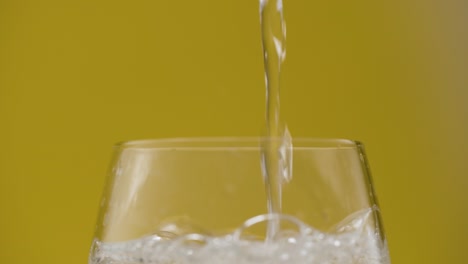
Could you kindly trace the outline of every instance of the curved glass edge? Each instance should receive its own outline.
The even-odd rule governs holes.
[[[363,166],[362,171],[364,172],[364,176],[367,186],[369,196],[369,200],[370,204],[373,204],[374,210],[373,209],[374,222],[376,225],[376,231],[381,239],[385,246],[387,246],[387,241],[384,229],[382,217],[380,207],[376,193],[372,175],[371,172],[364,145],[361,141],[355,141],[358,151],[361,162],[361,166]]]
[[[282,141],[283,138],[248,137],[196,137],[192,138],[173,138],[149,139],[125,141],[117,143],[114,147],[116,149],[153,149],[176,148],[192,149],[215,148],[258,148],[264,141]],[[334,149],[339,148],[358,148],[357,146],[359,141],[347,139],[321,138],[299,138],[292,138],[292,145],[296,148],[330,148]]]

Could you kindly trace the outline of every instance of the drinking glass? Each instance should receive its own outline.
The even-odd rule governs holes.
[[[282,182],[282,213],[269,213],[261,164],[262,146],[269,138],[194,138],[132,141],[115,145],[113,160],[102,200],[96,231],[89,258],[89,264],[101,264],[220,263],[247,263],[376,264],[390,263],[379,209],[363,145],[359,142],[340,139],[293,139],[289,150],[292,154],[292,177]],[[273,236],[265,234],[271,229],[266,226],[277,223],[277,231]]]

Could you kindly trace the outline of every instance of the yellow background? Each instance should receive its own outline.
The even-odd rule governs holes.
[[[0,263],[86,263],[105,175],[113,145],[116,141],[145,138],[200,136],[244,136],[261,134],[264,114],[264,85],[258,12],[258,4],[255,0],[149,1],[124,1],[58,0],[26,1],[0,0]],[[453,0],[337,1],[286,0],[284,4],[288,28],[288,52],[282,92],[282,111],[293,136],[352,138],[362,140],[366,145],[381,205],[393,263],[404,264],[465,263],[468,240],[468,138],[468,10],[466,2]]]

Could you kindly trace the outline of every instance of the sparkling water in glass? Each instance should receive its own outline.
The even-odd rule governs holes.
[[[378,205],[373,187],[368,165],[362,144],[351,140],[329,139],[293,139],[291,148],[292,160],[292,176],[281,183],[282,197],[282,208],[280,213],[268,213],[265,186],[261,165],[261,145],[270,138],[204,138],[198,139],[168,139],[126,142],[115,146],[113,159],[103,197],[95,236],[90,253],[89,264],[193,264],[257,264],[261,263],[324,264],[386,264],[390,263]],[[279,227],[274,234],[267,235],[268,227],[274,221]]]

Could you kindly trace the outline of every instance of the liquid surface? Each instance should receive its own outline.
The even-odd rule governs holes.
[[[370,227],[369,222],[372,218],[372,209],[367,209],[356,213],[346,219],[336,227],[333,233],[326,233],[313,229],[292,216],[278,215],[262,215],[247,220],[242,226],[232,233],[222,236],[209,236],[204,234],[190,233],[177,237],[171,238],[169,234],[152,235],[129,241],[112,243],[106,243],[95,241],[90,259],[90,264],[219,264],[271,264],[278,263],[301,264],[389,264],[386,247],[382,245],[380,237]],[[264,241],[249,239],[248,228],[254,225],[269,221],[285,221],[295,225],[295,229],[281,230],[269,241]]]

